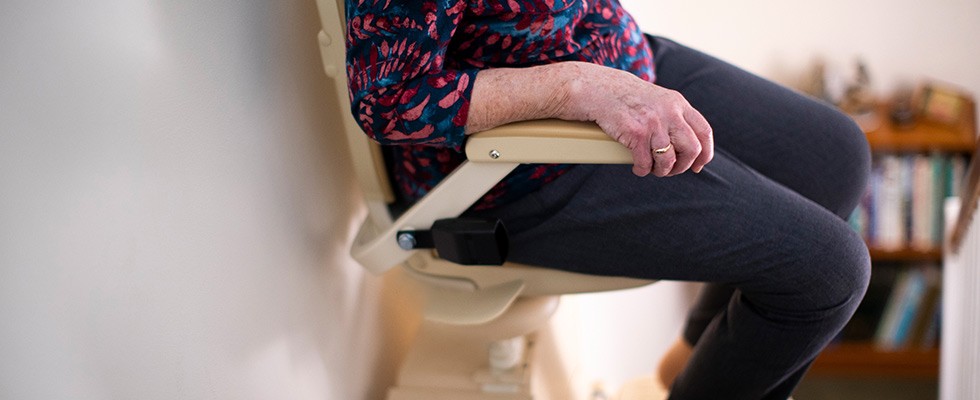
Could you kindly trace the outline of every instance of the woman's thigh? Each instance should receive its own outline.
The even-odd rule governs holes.
[[[512,231],[510,260],[521,263],[584,273],[654,279],[725,282],[757,295],[769,294],[786,295],[786,287],[815,289],[833,287],[837,282],[853,280],[867,257],[862,241],[843,220],[816,203],[758,173],[721,149],[714,160],[699,174],[689,173],[667,178],[633,176],[628,165],[578,166],[566,175],[515,203],[492,212],[502,219]]]
[[[810,199],[842,217],[846,217],[856,205],[867,184],[870,156],[865,136],[847,116],[823,103],[751,74],[722,61],[664,38],[650,37],[656,60],[657,84],[679,91],[712,125],[716,145],[760,173]]]

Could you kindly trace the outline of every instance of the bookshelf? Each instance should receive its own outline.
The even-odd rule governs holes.
[[[808,373],[823,376],[864,377],[929,378],[934,378],[938,377],[939,361],[939,348],[915,349],[897,351],[881,350],[871,343],[849,343],[845,342],[831,345],[814,364]]]
[[[868,340],[843,340],[830,344],[817,359],[808,373],[812,376],[859,378],[879,377],[898,378],[921,378],[936,379],[939,373],[940,353],[938,345],[925,347],[907,346],[891,349],[878,345],[873,338]],[[877,156],[893,154],[945,154],[971,157],[977,145],[975,104],[972,100],[967,103],[965,116],[956,126],[948,126],[922,121],[901,129],[894,126],[884,117],[880,126],[866,132],[872,152]],[[912,267],[924,263],[941,264],[943,255],[940,243],[926,248],[908,246],[883,248],[871,243],[869,249],[873,269],[882,269],[886,263],[890,268]],[[888,116],[886,106],[879,108],[879,115]]]
[[[972,153],[976,143],[975,134],[976,130],[975,107],[971,101],[967,106],[967,115],[954,128],[927,121],[919,121],[907,128],[898,128],[884,120],[878,128],[867,132],[868,143],[874,152],[909,152],[938,151],[956,153]],[[888,116],[887,107],[883,105],[878,107],[878,115]]]
[[[873,246],[869,246],[870,257],[875,261],[915,262],[941,262],[942,258],[942,251],[940,248],[918,249],[907,248],[897,249],[884,249]]]

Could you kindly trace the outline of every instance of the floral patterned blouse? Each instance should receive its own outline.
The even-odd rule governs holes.
[[[462,148],[466,138],[464,131],[474,79],[479,70],[497,67],[522,67],[565,61],[587,61],[629,71],[648,81],[654,81],[652,52],[636,23],[616,0],[346,0],[347,36],[347,71],[354,118],[368,135],[383,145],[392,145],[390,165],[401,196],[410,202],[424,195],[465,159]],[[567,171],[571,165],[542,164],[520,166],[486,194],[473,208],[481,209],[502,205],[538,189]]]

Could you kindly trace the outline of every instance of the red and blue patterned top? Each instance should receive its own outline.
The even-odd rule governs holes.
[[[614,0],[346,0],[347,36],[347,73],[354,117],[367,134],[383,145],[396,145],[391,166],[400,194],[410,202],[422,196],[466,159],[462,149],[473,82],[478,70],[498,67],[523,67],[565,61],[585,61],[629,71],[645,80],[654,81],[654,69],[651,49],[632,17]],[[474,207],[480,209],[502,205],[533,191],[567,171],[571,165],[521,165],[486,194]]]

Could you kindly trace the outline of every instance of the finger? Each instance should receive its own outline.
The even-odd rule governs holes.
[[[672,170],[676,161],[675,149],[671,142],[668,135],[659,135],[657,139],[652,140],[652,143],[655,143],[648,152],[653,154],[653,175],[660,177],[666,177]],[[669,147],[664,153],[657,153],[652,149],[659,149]]]
[[[637,131],[628,133],[628,137],[625,141],[621,140],[620,142],[630,149],[633,157],[633,173],[638,176],[642,177],[648,175],[651,171],[654,164],[653,156],[650,151],[649,136]]]
[[[683,121],[679,124],[670,130],[670,138],[675,154],[676,160],[673,167],[667,176],[672,176],[680,174],[690,169],[701,152],[701,145],[692,128]]]
[[[700,172],[706,164],[710,162],[713,158],[714,152],[713,130],[708,122],[698,111],[693,108],[689,108],[684,114],[685,120],[692,130],[700,143],[702,151],[698,154],[691,167],[694,172]]]

